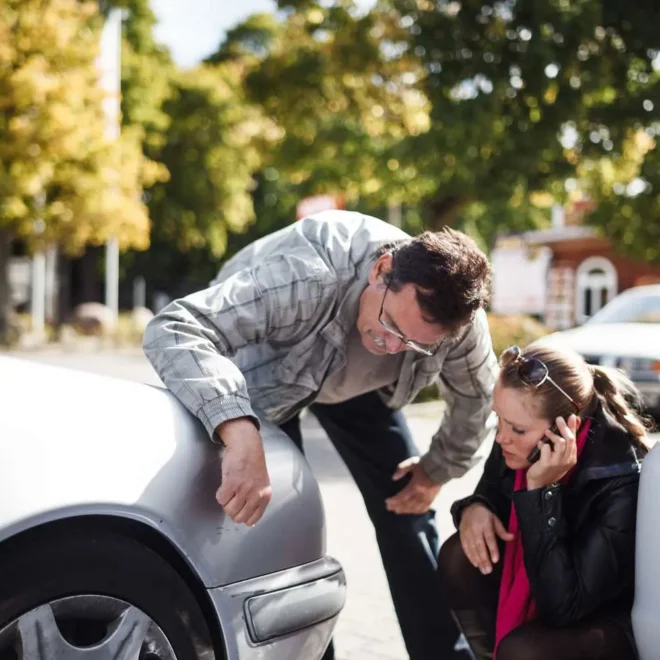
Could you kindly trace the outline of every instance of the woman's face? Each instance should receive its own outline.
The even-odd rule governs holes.
[[[551,426],[550,420],[538,417],[535,410],[534,398],[530,390],[507,388],[498,380],[494,390],[493,399],[493,408],[498,417],[498,426],[496,441],[500,444],[507,466],[513,470],[526,468],[530,465],[526,458]]]

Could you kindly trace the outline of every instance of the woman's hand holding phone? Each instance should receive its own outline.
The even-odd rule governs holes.
[[[562,417],[557,417],[555,429],[558,433],[551,430],[546,431],[546,438],[539,441],[538,445],[540,452],[540,458],[527,470],[527,486],[528,490],[545,487],[557,482],[577,463],[577,432],[580,422],[579,418],[575,415],[571,415],[566,422]],[[546,441],[551,440],[551,444]]]
[[[486,506],[480,503],[475,503],[470,505],[463,511],[459,527],[459,535],[463,550],[469,561],[485,575],[492,572],[493,565],[499,561],[499,555],[497,537],[505,541],[513,541],[514,535],[508,532],[499,518]]]

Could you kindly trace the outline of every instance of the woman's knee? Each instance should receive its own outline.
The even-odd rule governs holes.
[[[539,645],[540,639],[530,635],[524,626],[515,629],[500,641],[496,651],[497,660],[544,660],[549,657],[544,652],[543,645]]]
[[[469,582],[465,579],[466,571],[473,571],[474,569],[465,555],[460,540],[459,534],[455,532],[442,546],[439,553],[438,562],[438,571],[440,579],[445,585],[449,592],[450,596],[458,591],[463,591]]]
[[[596,615],[590,618],[565,627],[549,627],[537,620],[525,623],[515,629],[502,640],[497,649],[497,660],[555,660],[559,658],[566,660],[581,660],[586,657],[601,660],[632,660],[636,654],[624,629],[607,616]]]
[[[458,533],[454,533],[441,546],[438,558],[438,570],[443,576],[455,573],[457,567],[467,560],[460,542],[460,537]]]

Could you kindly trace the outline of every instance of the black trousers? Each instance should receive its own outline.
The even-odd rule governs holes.
[[[607,615],[596,613],[572,625],[563,627],[550,627],[538,621],[532,621],[519,626],[502,639],[497,650],[497,660],[634,660],[637,656],[634,644],[622,626]],[[477,660],[482,660],[493,657],[495,641],[495,623],[501,575],[501,559],[492,574],[484,575],[470,563],[463,551],[458,534],[454,534],[443,544],[439,558],[439,573],[450,602],[451,608]],[[504,558],[504,546],[500,545],[500,557]]]
[[[310,410],[318,420],[350,471],[361,493],[374,528],[395,609],[410,660],[441,660],[465,657],[454,653],[453,648],[459,633],[440,590],[437,574],[437,558],[439,543],[434,511],[421,515],[397,515],[386,510],[385,499],[397,493],[408,480],[394,482],[391,478],[400,462],[418,453],[402,413],[388,408],[376,393],[369,393],[343,403],[331,405],[311,404]],[[299,417],[281,425],[283,429],[302,450],[302,439]],[[323,660],[334,658],[332,643]]]

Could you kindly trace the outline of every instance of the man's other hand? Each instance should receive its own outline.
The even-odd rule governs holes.
[[[244,523],[251,527],[262,517],[272,497],[272,490],[267,470],[262,440],[256,427],[248,418],[239,418],[222,423],[215,431],[225,445],[222,463],[222,483],[216,495],[217,500],[226,514],[236,523]]]
[[[429,511],[435,498],[441,489],[441,485],[433,481],[428,475],[419,462],[419,457],[412,457],[400,463],[392,479],[396,481],[411,473],[411,478],[408,484],[396,495],[386,499],[386,507],[389,511],[399,514],[423,514]]]

